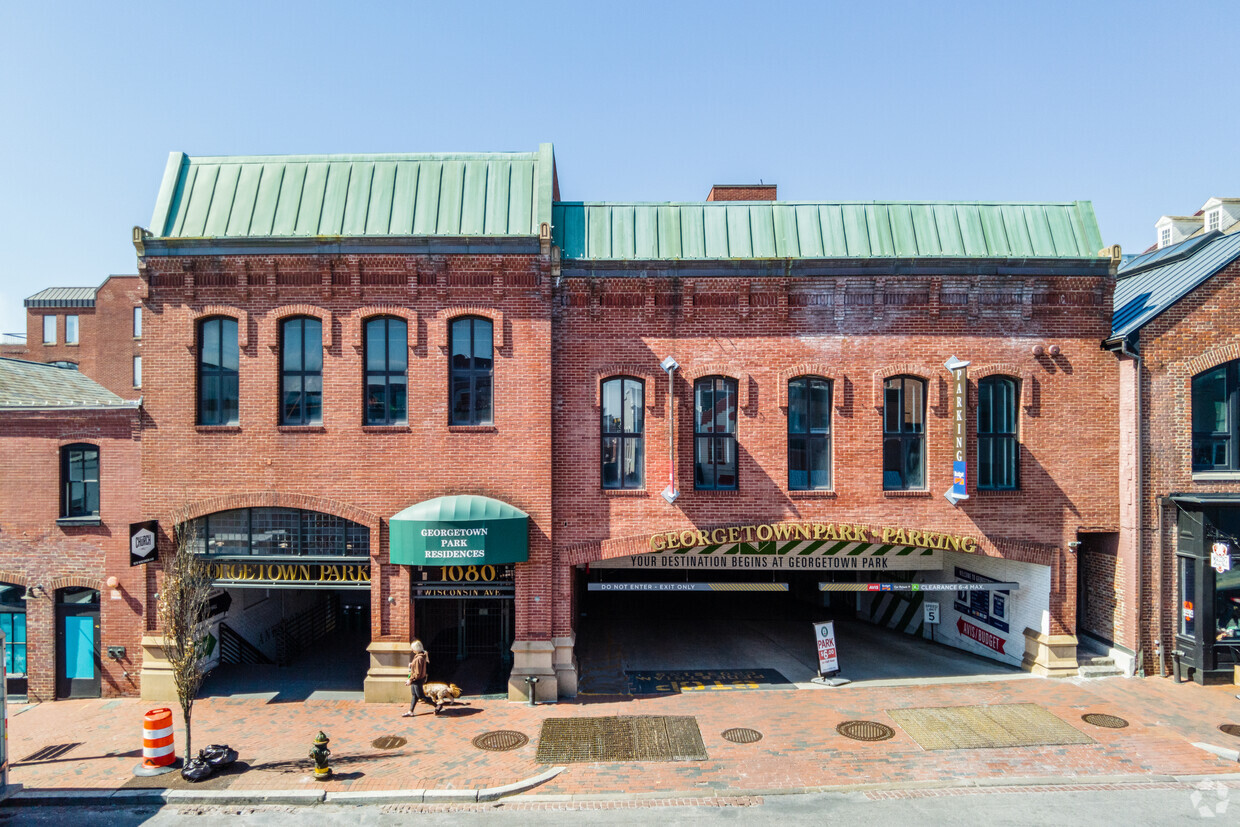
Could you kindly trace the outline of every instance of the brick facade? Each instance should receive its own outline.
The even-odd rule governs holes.
[[[387,565],[387,518],[412,504],[447,494],[475,493],[508,502],[530,514],[530,563],[517,566],[517,638],[550,636],[550,605],[529,599],[546,592],[551,579],[551,342],[549,255],[334,255],[146,257],[142,277],[148,285],[144,408],[149,419],[141,476],[147,515],[165,524],[233,507],[281,505],[331,513],[370,526],[372,640],[406,644],[414,634],[408,567]],[[490,318],[494,326],[494,426],[448,426],[448,322],[465,314]],[[364,426],[363,320],[378,315],[397,315],[409,321],[408,426]],[[209,427],[195,425],[196,323],[221,314],[239,321],[240,359],[240,421],[238,426]],[[322,426],[279,426],[279,320],[294,315],[311,315],[323,320]]]
[[[735,277],[599,278],[567,272],[555,325],[553,490],[556,560],[555,635],[572,635],[573,565],[650,550],[648,537],[660,531],[791,520],[897,525],[982,536],[981,554],[1051,567],[1052,586],[1046,635],[1074,635],[1077,563],[1069,548],[1083,531],[1117,531],[1115,361],[1097,345],[1109,330],[1112,277],[1098,268],[1078,274],[1038,274],[1022,277],[924,275],[877,278],[848,275]],[[970,498],[955,509],[941,495],[952,483],[947,357],[970,360],[970,417],[976,416],[976,379],[1001,372],[1020,380],[1020,491],[976,491],[975,418],[969,423]],[[789,491],[787,479],[787,381],[803,373],[828,377],[833,381],[833,491]],[[927,378],[927,491],[884,492],[882,482],[882,379],[901,373]],[[601,490],[598,382],[619,373],[645,379],[645,491]],[[693,379],[715,373],[737,379],[740,401],[738,422],[739,486],[737,491],[694,491]],[[676,476],[680,497],[671,506],[658,495],[668,481],[668,410],[676,421]],[[660,361],[667,355],[680,362],[671,405]]]
[[[101,654],[110,646],[125,646],[126,657],[118,662],[101,656],[101,691],[105,697],[137,694],[140,659],[139,641],[149,597],[147,567],[129,568],[129,524],[143,519],[138,480],[142,431],[137,410],[65,412],[0,411],[0,477],[7,481],[0,489],[0,582],[26,587],[43,586],[26,602],[28,646],[28,696],[33,702],[56,699],[56,590],[74,586],[100,590],[100,636]],[[100,525],[60,526],[61,447],[76,442],[99,446]],[[105,581],[114,575],[120,582],[115,590],[108,588]]]

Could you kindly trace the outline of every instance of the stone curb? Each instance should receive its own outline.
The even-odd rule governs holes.
[[[22,789],[8,798],[7,803],[16,806],[44,806],[125,804],[129,805],[160,804],[249,805],[261,804],[314,805],[323,803],[346,805],[430,803],[441,804],[487,802],[518,794],[542,784],[562,773],[565,767],[554,767],[538,775],[507,785],[482,789],[331,792],[320,790],[276,790],[110,789],[88,790]]]
[[[594,794],[552,794],[524,793],[558,776],[566,767],[554,767],[540,774],[509,785],[482,789],[333,792],[318,790],[278,790],[264,791],[127,789],[109,790],[19,790],[5,802],[15,806],[50,806],[122,804],[173,804],[238,805],[271,804],[302,805],[332,804],[347,806],[404,804],[449,804],[486,802],[509,798],[515,803],[556,805],[585,802],[647,802],[688,799],[717,800],[736,798],[880,791],[1057,787],[1164,783],[1191,783],[1207,780],[1240,781],[1240,773],[1184,776],[1160,775],[1064,776],[972,779],[953,782],[931,781],[896,784],[879,783],[778,788],[724,789]]]

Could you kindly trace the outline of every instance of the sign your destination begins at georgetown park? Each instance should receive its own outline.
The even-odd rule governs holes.
[[[777,523],[673,531],[651,535],[649,541],[653,553],[616,558],[591,563],[591,568],[655,569],[686,568],[792,570],[796,569],[887,570],[930,570],[942,568],[942,550],[974,553],[977,549],[977,538],[897,527],[880,527],[812,522],[783,522]]]

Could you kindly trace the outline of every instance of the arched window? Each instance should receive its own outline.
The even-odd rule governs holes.
[[[377,317],[367,321],[365,327],[365,425],[387,425],[407,423],[407,377],[408,345],[406,320],[394,317]]]
[[[488,425],[493,423],[493,326],[490,320],[477,317],[462,317],[452,321],[450,328],[450,425]]]
[[[989,490],[1018,489],[1018,449],[1017,432],[1018,388],[1016,380],[1006,376],[988,376],[979,380],[977,418],[978,488]]]
[[[61,473],[62,485],[61,514],[62,518],[80,518],[97,517],[99,513],[100,492],[99,487],[99,450],[97,445],[80,443],[64,446],[61,450]]]
[[[195,520],[192,530],[199,551],[213,557],[317,557],[366,559],[369,555],[369,529],[364,525],[326,513],[291,508],[259,507],[217,512]]]
[[[311,317],[295,317],[281,322],[281,351],[282,355],[281,388],[282,399],[280,425],[309,425],[320,424],[322,420],[322,370],[323,362],[321,320]]]
[[[701,490],[732,490],[738,487],[738,470],[736,437],[738,400],[736,379],[724,377],[708,377],[695,381],[695,417],[694,421],[695,453],[695,488]]]
[[[602,487],[608,489],[616,488],[639,489],[644,487],[644,386],[642,380],[630,377],[614,377],[603,381],[601,388],[602,407],[601,426]]]
[[[199,327],[198,392],[198,425],[236,425],[239,420],[239,386],[238,377],[239,361],[237,320],[225,316],[204,320]]]
[[[884,380],[883,437],[883,490],[916,490],[925,488],[925,380],[910,376],[898,376]]]
[[[788,387],[788,484],[790,490],[831,489],[831,383],[827,379],[811,376],[803,376],[790,380]]]
[[[1239,360],[1220,365],[1193,377],[1191,385],[1192,471],[1219,471],[1240,470],[1237,426],[1240,421],[1240,383],[1238,375]]]

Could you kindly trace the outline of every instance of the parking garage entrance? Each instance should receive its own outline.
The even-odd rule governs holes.
[[[921,546],[897,542],[896,532],[869,529],[845,539],[814,538],[812,524],[803,533],[774,541],[729,543],[724,529],[714,534],[725,542],[667,547],[656,552],[602,561],[577,568],[578,615],[577,650],[582,694],[634,694],[643,683],[637,676],[661,673],[731,673],[760,670],[739,683],[790,687],[808,682],[818,674],[811,622],[834,619],[842,675],[854,681],[952,679],[1021,675],[1025,625],[1036,626],[1049,603],[1049,568],[977,555],[975,539],[917,533]],[[936,609],[938,624],[925,622],[927,603]]]

